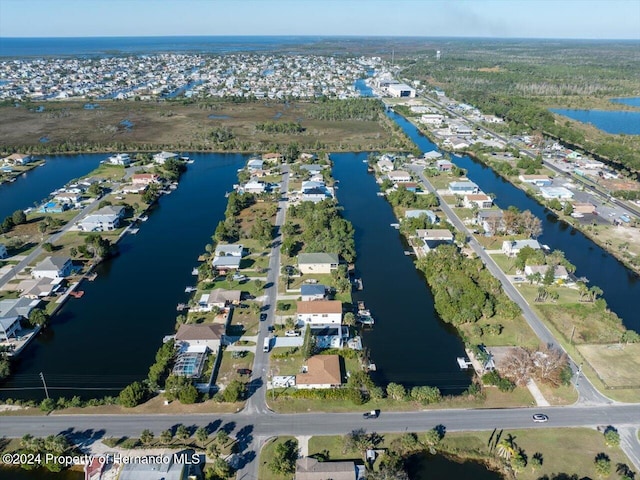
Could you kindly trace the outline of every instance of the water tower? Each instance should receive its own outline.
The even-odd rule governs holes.
[[[436,60],[440,60],[441,58],[441,52],[442,51],[438,50],[436,52]]]

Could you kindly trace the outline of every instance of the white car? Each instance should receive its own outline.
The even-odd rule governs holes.
[[[534,422],[537,423],[543,423],[548,421],[549,419],[549,417],[547,415],[543,414],[534,414],[532,417]]]
[[[288,330],[290,331],[286,331],[285,334],[286,337],[295,337],[300,336],[300,332],[293,330]]]

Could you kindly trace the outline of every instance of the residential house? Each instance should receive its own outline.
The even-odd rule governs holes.
[[[314,327],[332,326],[341,325],[342,319],[342,302],[335,300],[318,300],[314,301],[297,301],[297,324],[307,324]]]
[[[13,153],[3,159],[5,163],[10,164],[16,166],[22,166],[27,164],[31,162],[33,158],[29,155],[16,153]]]
[[[243,257],[244,248],[242,244],[221,244],[216,246],[214,253],[215,258],[216,257],[230,256],[237,257]]]
[[[546,175],[527,175],[521,174],[523,175],[519,175],[519,178],[523,183],[527,183],[535,185],[539,187],[544,187],[552,185],[552,180]]]
[[[545,265],[526,265],[524,271],[527,276],[534,275],[538,272],[543,278],[548,270],[547,269],[552,267]],[[568,280],[569,276],[568,272],[565,267],[561,265],[556,265],[554,271],[554,281],[558,281],[560,280],[564,281]]]
[[[303,181],[301,187],[301,201],[309,201],[316,203],[333,197],[333,192],[325,185],[324,181]]]
[[[452,123],[450,127],[451,131],[454,132],[457,136],[461,137],[472,136],[473,132],[472,128],[466,125],[457,123]]]
[[[4,244],[0,244],[0,259],[4,259],[8,257],[8,252],[6,247]]]
[[[227,307],[230,305],[239,305],[242,291],[236,290],[215,289],[210,292],[202,294],[198,303],[199,310],[204,311],[210,311],[215,307],[222,309]]]
[[[213,268],[218,271],[239,270],[242,258],[234,256],[222,256],[220,257],[215,257],[212,263]]]
[[[0,317],[0,342],[7,341],[12,338],[17,336],[15,333],[21,329],[20,316],[14,316],[12,317]]]
[[[31,311],[39,305],[41,301],[38,299],[32,299],[21,297],[23,298],[8,299],[0,300],[0,318],[21,317],[28,318]]]
[[[54,196],[53,200],[61,204],[69,205],[73,205],[77,203],[81,200],[81,195],[77,193],[68,192],[67,190],[62,192],[58,193]]]
[[[296,465],[295,480],[359,480],[358,469],[353,461],[327,461],[321,462],[314,458],[309,457],[305,457],[296,460]]]
[[[301,287],[301,297],[302,301],[308,301],[325,300],[326,296],[327,288],[325,285],[319,284],[303,284]]]
[[[466,140],[456,137],[452,137],[444,140],[443,143],[444,146],[451,148],[455,150],[460,150],[465,149],[470,147],[470,143]]]
[[[397,171],[392,171],[387,174],[387,177],[391,182],[396,183],[410,182],[411,180],[411,176],[408,172],[400,170],[395,170]]]
[[[241,187],[242,193],[263,194],[266,190],[266,186],[265,182],[254,180],[252,179],[243,186]]]
[[[300,165],[300,169],[304,171],[306,171],[313,175],[319,175],[321,176],[322,171],[324,167],[322,165],[316,164],[302,164],[304,165]]]
[[[411,209],[405,211],[404,218],[418,218],[422,216],[428,217],[429,222],[433,224],[437,222],[437,216],[433,211],[429,210],[423,210]]]
[[[49,278],[54,279],[63,278],[71,275],[73,267],[72,261],[70,257],[56,256],[48,256],[34,267],[31,272],[32,276],[37,279],[42,278]]]
[[[339,260],[338,254],[330,253],[302,253],[298,255],[298,269],[303,274],[323,274],[330,273],[338,268]]]
[[[153,160],[155,163],[162,164],[166,163],[167,160],[172,159],[174,160],[178,158],[178,155],[175,153],[163,151],[159,153],[158,153],[153,156]]]
[[[204,324],[181,324],[175,336],[176,341],[182,342],[190,347],[195,346],[205,346],[214,352],[218,352],[222,340],[225,333],[225,325],[217,323],[215,324],[208,323]]]
[[[279,153],[267,153],[262,155],[262,159],[266,161],[275,161],[276,163],[282,161],[283,157],[283,155]]]
[[[44,278],[30,280],[26,280],[20,283],[19,287],[21,290],[20,296],[31,299],[36,299],[50,296],[61,287],[63,280],[62,278],[52,279],[44,277]]]
[[[423,154],[423,158],[428,161],[432,161],[440,159],[444,156],[439,152],[435,150],[433,150]]]
[[[137,174],[133,174],[131,178],[133,186],[146,186],[155,183],[159,183],[159,176],[155,174],[147,173],[141,173]]]
[[[472,208],[477,207],[483,209],[490,208],[493,204],[492,199],[488,195],[481,193],[476,194],[469,194],[464,196],[464,204],[465,208]]]
[[[128,153],[120,153],[115,155],[111,156],[107,159],[107,163],[114,165],[118,165],[128,167],[131,163],[131,159]]]
[[[540,191],[544,199],[551,199],[568,200],[572,199],[574,195],[572,191],[564,187],[541,187]]]
[[[436,166],[437,170],[443,172],[447,172],[451,171],[453,167],[453,163],[448,160],[444,159],[441,159],[436,161]]]
[[[424,243],[423,251],[426,253],[440,245],[448,244],[452,244],[454,240],[454,236],[452,232],[446,229],[417,229],[416,234]]]
[[[190,468],[178,455],[170,455],[166,457],[168,461],[157,461],[158,456],[140,457],[136,458],[136,461],[128,462],[124,462],[118,476],[118,480],[188,480]]]
[[[68,209],[68,205],[66,204],[50,201],[39,207],[38,212],[41,213],[62,213]]]
[[[263,170],[264,161],[261,159],[251,158],[247,163],[247,167],[250,172],[256,171],[259,170]]]
[[[377,165],[381,172],[390,172],[394,169],[394,165],[393,161],[389,158],[383,156],[377,163]]]
[[[450,182],[448,188],[450,193],[453,194],[465,195],[466,194],[475,194],[480,191],[478,186],[474,183],[470,181],[456,181]]]
[[[531,239],[526,240],[517,240],[513,241],[505,240],[502,246],[502,252],[506,255],[511,257],[515,256],[519,253],[522,248],[527,247],[534,248],[532,249],[537,250],[542,249],[538,241]]]
[[[492,236],[499,232],[504,230],[505,227],[503,219],[503,214],[502,210],[496,209],[491,210],[481,210],[476,214],[475,223],[482,226],[483,229],[488,236]]]
[[[122,218],[124,218],[125,210],[124,206],[117,206],[107,205],[86,216],[76,224],[80,230],[87,232],[110,231],[119,228],[121,223]]]
[[[323,389],[340,387],[342,384],[342,372],[340,362],[340,357],[337,355],[315,355],[308,359],[306,367],[306,372],[296,375],[296,387],[302,389]],[[319,302],[311,302],[314,303],[321,303]]]

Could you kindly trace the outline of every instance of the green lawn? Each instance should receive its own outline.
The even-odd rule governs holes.
[[[261,480],[291,480],[295,477],[292,475],[275,474],[269,467],[269,462],[274,456],[275,452],[275,448],[278,444],[286,442],[288,440],[296,441],[295,437],[285,436],[277,437],[270,440],[264,445],[260,453],[258,471],[258,478]]]

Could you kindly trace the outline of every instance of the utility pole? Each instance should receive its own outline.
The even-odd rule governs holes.
[[[44,388],[47,399],[51,398],[49,396],[47,387],[44,376],[42,372],[39,373],[41,379],[43,383]]]

